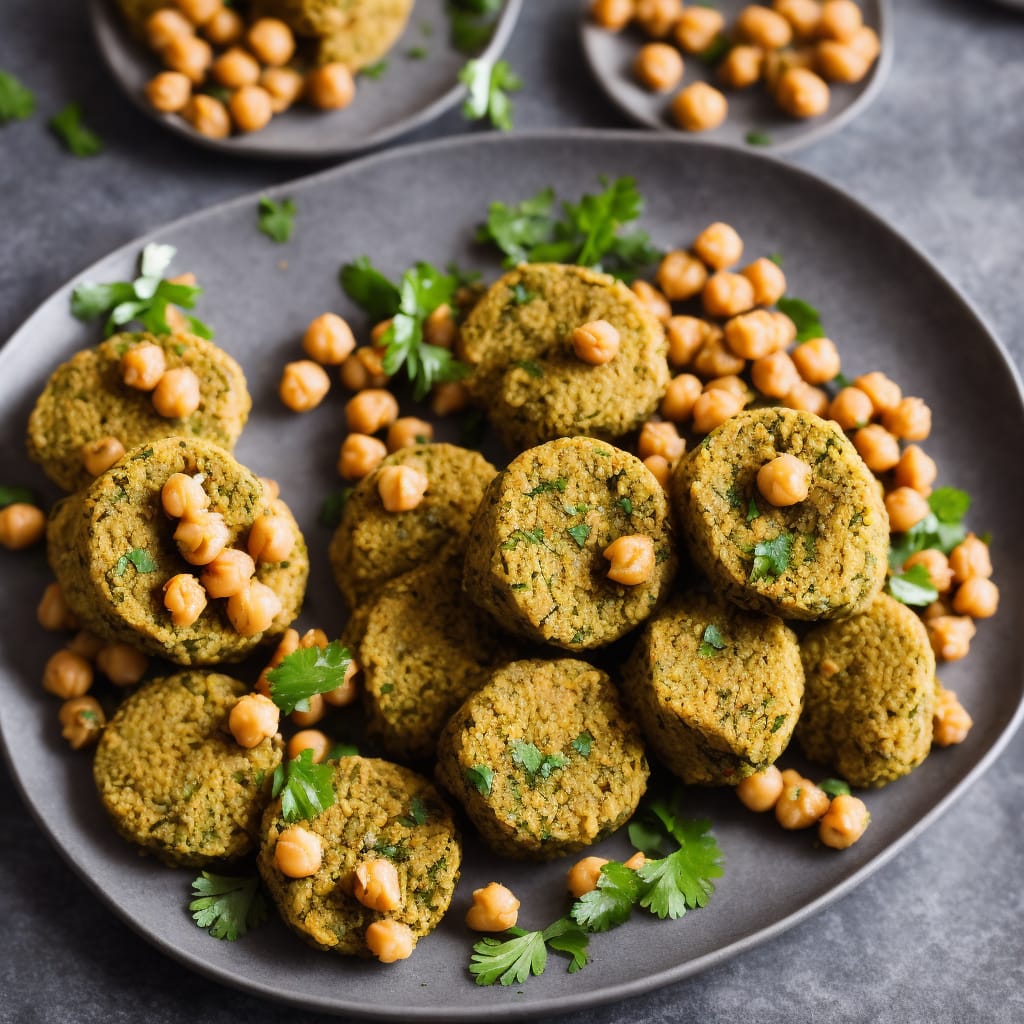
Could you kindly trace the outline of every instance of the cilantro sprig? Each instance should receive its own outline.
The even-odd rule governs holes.
[[[526,931],[515,926],[502,933],[506,938],[486,937],[474,944],[469,970],[478,985],[485,986],[499,983],[503,986],[523,983],[532,975],[541,976],[547,967],[548,948],[569,955],[568,973],[575,973],[587,965],[589,936],[577,923],[564,916],[541,931]]]
[[[790,562],[794,540],[794,534],[784,533],[776,537],[756,544],[753,550],[754,559],[749,579],[750,584],[762,579],[774,579],[781,575],[788,567]]]
[[[259,200],[258,213],[258,227],[260,231],[274,242],[280,244],[286,243],[291,239],[294,229],[294,222],[297,211],[296,203],[290,198],[283,199],[279,202],[274,200],[267,196],[261,196]]]
[[[492,62],[481,58],[469,60],[459,73],[458,80],[468,88],[468,94],[462,108],[463,117],[472,121],[488,119],[493,126],[502,131],[510,131],[513,126],[513,109],[509,94],[522,89],[522,81],[505,59]]]
[[[91,157],[102,151],[103,145],[99,136],[84,124],[82,108],[78,103],[70,103],[49,120],[49,127],[71,153],[77,157]]]
[[[564,767],[568,762],[566,757],[559,752],[543,755],[535,745],[521,740],[516,740],[511,744],[512,750],[511,757],[514,764],[524,772],[530,786],[535,787],[539,781],[549,778],[554,770]]]
[[[158,567],[156,562],[146,549],[140,548],[134,548],[118,558],[113,570],[113,575],[119,578],[123,576],[128,569],[129,565],[133,566],[138,573],[145,574],[155,572]]]
[[[350,651],[339,641],[332,641],[326,648],[312,647],[299,649],[286,656],[279,665],[270,671],[267,676],[270,683],[270,696],[282,713],[289,714],[294,711],[309,711],[309,697],[333,690],[342,685],[351,662]]]
[[[34,93],[21,83],[13,74],[0,70],[0,125],[13,120],[24,120],[28,118],[34,113],[36,104]]]
[[[174,246],[150,243],[143,250],[140,260],[140,275],[132,282],[95,283],[85,281],[74,288],[71,299],[71,312],[78,319],[86,321],[107,315],[104,332],[107,337],[131,322],[139,322],[145,330],[158,334],[172,333],[166,318],[169,304],[191,310],[203,289],[193,285],[172,283],[162,277],[176,253]],[[196,317],[187,316],[191,331],[204,338],[211,338],[214,332]]]
[[[302,751],[299,756],[276,767],[273,778],[272,797],[282,797],[282,817],[289,822],[314,818],[335,803],[336,797],[332,781],[332,769],[330,764],[314,764],[313,751],[307,748]]]
[[[242,878],[226,876],[203,871],[191,884],[193,898],[188,907],[197,926],[208,930],[213,937],[233,942],[267,919],[267,904],[257,875]]]
[[[622,924],[631,916],[633,907],[641,897],[642,884],[637,872],[621,863],[610,861],[601,867],[596,888],[577,899],[571,910],[571,916],[580,926],[592,932],[603,932]]]

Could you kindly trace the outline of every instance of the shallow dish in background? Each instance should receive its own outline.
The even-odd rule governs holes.
[[[709,68],[695,55],[683,54],[686,69],[682,83],[667,93],[654,93],[639,85],[632,72],[633,62],[645,36],[633,27],[614,34],[596,24],[589,15],[590,0],[581,6],[580,33],[582,46],[592,72],[605,93],[622,112],[640,124],[695,142],[707,142],[749,148],[752,144],[776,152],[791,151],[821,139],[856,117],[878,96],[891,67],[894,44],[889,0],[859,0],[865,23],[876,30],[881,40],[881,53],[866,77],[857,84],[834,83],[829,111],[821,117],[801,121],[788,115],[767,95],[761,82],[745,90],[723,90],[730,105],[725,123],[713,130],[689,133],[677,127],[669,112],[670,99],[682,88],[700,79],[715,83]],[[717,4],[729,25],[748,3],[743,0],[722,0]]]
[[[256,194],[186,218],[132,242],[76,276],[104,282],[132,275],[141,246],[152,239],[178,246],[173,271],[192,270],[205,289],[196,313],[217,329],[217,342],[243,363],[254,399],[254,414],[236,449],[241,463],[278,480],[309,541],[312,573],[301,627],[341,631],[340,601],[327,564],[328,531],[316,523],[321,499],[339,486],[333,464],[342,433],[340,392],[303,417],[285,411],[275,389],[283,364],[296,357],[303,327],[328,308],[349,317],[362,338],[369,326],[337,287],[338,266],[366,253],[391,278],[421,258],[442,266],[450,260],[497,275],[497,261],[474,242],[474,230],[492,200],[518,201],[549,185],[568,201],[599,188],[598,175],[633,175],[648,203],[642,222],[660,247],[685,245],[711,220],[728,220],[741,232],[750,254],[781,254],[793,293],[817,305],[851,375],[878,368],[933,406],[935,428],[925,448],[938,459],[941,483],[964,487],[975,497],[970,524],[991,532],[1003,607],[995,619],[982,623],[969,658],[942,668],[942,681],[957,692],[976,722],[965,744],[938,752],[909,777],[866,796],[873,822],[861,842],[841,853],[817,847],[814,833],[784,833],[771,819],[749,813],[728,790],[687,790],[687,813],[711,818],[726,867],[708,906],[672,923],[641,916],[590,943],[594,961],[580,974],[568,975],[561,957],[551,956],[545,975],[509,988],[475,986],[467,970],[474,937],[461,922],[471,890],[499,877],[523,900],[522,927],[543,927],[564,911],[566,860],[538,866],[499,860],[468,836],[464,873],[449,915],[407,961],[387,967],[311,951],[275,920],[234,943],[218,942],[194,925],[186,910],[193,871],[172,871],[142,857],[114,833],[94,792],[87,756],[67,749],[58,733],[55,701],[38,685],[43,663],[55,640],[35,624],[34,607],[49,577],[40,557],[6,554],[0,613],[7,626],[0,638],[0,730],[13,775],[44,830],[87,883],[145,939],[189,967],[253,994],[316,1010],[398,1020],[512,1019],[568,1011],[637,994],[706,969],[802,920],[853,888],[915,837],[996,758],[1024,714],[1024,636],[1018,629],[1024,582],[1011,568],[1024,560],[1024,537],[1015,519],[1024,499],[1024,479],[1005,470],[1024,458],[1024,415],[1019,382],[996,340],[964,299],[922,254],[856,201],[811,175],[756,153],[717,146],[691,147],[664,136],[584,131],[449,140],[381,154],[274,190],[299,205],[295,234],[289,246],[274,245],[258,233]],[[68,313],[72,281],[49,298],[0,351],[0,377],[9,383],[0,400],[0,429],[7,438],[21,438],[32,403],[55,364],[98,339],[99,326],[81,324]],[[0,448],[0,480],[55,496],[17,443]],[[628,854],[621,834],[593,851],[617,859]],[[793,752],[782,763],[805,768]]]
[[[464,98],[466,92],[457,75],[470,57],[450,46],[445,0],[417,0],[405,30],[385,58],[389,67],[378,79],[356,74],[356,95],[351,105],[343,110],[321,111],[299,104],[275,118],[262,131],[215,140],[199,133],[179,115],[159,113],[144,99],[144,86],[161,68],[158,58],[134,37],[110,0],[90,0],[90,13],[97,45],[109,69],[128,97],[154,120],[195,143],[226,153],[261,158],[310,159],[351,155],[380,146],[441,116]],[[496,60],[508,42],[523,0],[504,0],[491,40],[478,57]],[[426,51],[425,57],[411,58],[409,52]],[[429,36],[425,34],[424,25],[431,26]]]

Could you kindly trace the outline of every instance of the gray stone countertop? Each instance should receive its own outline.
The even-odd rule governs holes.
[[[784,934],[702,975],[635,999],[559,1018],[561,1024],[622,1024],[634,1021],[722,1021],[1021,1022],[1024,1016],[1024,734],[1018,734],[992,768],[930,829],[845,899]],[[876,104],[843,130],[791,158],[857,196],[929,254],[978,307],[1024,369],[1024,300],[1019,275],[1024,259],[1024,15],[980,0],[895,0],[896,57],[890,78]],[[181,141],[145,118],[119,92],[94,52],[82,0],[1,0],[0,67],[14,72],[38,92],[40,116],[0,129],[0,339],[5,339],[47,295],[84,266],[145,230],[206,205],[322,168],[323,164],[251,162],[222,158]],[[142,942],[94,896],[43,838],[0,767],[0,1013],[0,1023],[147,1021],[151,1024],[312,1021],[313,1015],[253,999],[191,973]],[[577,0],[528,0],[507,54],[527,84],[516,100],[516,128],[626,126],[589,77],[577,40]],[[102,156],[76,161],[62,152],[44,127],[45,117],[73,99],[81,101],[107,144]],[[456,111],[416,136],[430,138],[468,130]]]

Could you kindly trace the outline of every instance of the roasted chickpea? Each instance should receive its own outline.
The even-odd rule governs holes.
[[[666,43],[652,42],[641,47],[634,61],[633,70],[635,77],[642,86],[654,92],[663,92],[675,87],[682,79],[684,71],[684,61],[677,48]]]
[[[699,397],[693,406],[693,428],[697,433],[706,434],[743,409],[745,404],[743,399],[730,391],[716,389],[706,392]]]
[[[937,465],[919,446],[911,444],[905,448],[894,470],[894,480],[897,486],[909,486],[926,496],[931,493],[933,484],[937,476]]]
[[[42,627],[49,631],[58,631],[73,630],[77,628],[77,618],[71,610],[65,599],[59,583],[53,581],[45,589],[37,609],[37,620]]]
[[[501,932],[516,925],[520,902],[508,888],[496,882],[491,882],[485,887],[473,891],[473,902],[465,917],[466,926],[474,930],[484,932]]]
[[[210,69],[211,76],[220,84],[231,89],[237,89],[245,85],[255,84],[260,78],[260,65],[253,56],[241,47],[235,46],[228,49],[214,60]]]
[[[906,571],[916,565],[923,565],[931,583],[940,594],[945,594],[952,588],[953,574],[946,556],[941,550],[929,548],[914,553],[905,560],[902,569]]]
[[[770,306],[775,304],[785,293],[787,285],[785,275],[781,267],[771,259],[761,257],[740,271],[750,282],[754,290],[754,300],[757,305]]]
[[[277,594],[268,586],[252,577],[242,589],[228,598],[226,607],[227,615],[235,631],[244,636],[254,636],[267,630],[282,609],[282,603]]]
[[[144,91],[147,100],[155,110],[165,113],[177,113],[183,110],[191,97],[192,85],[188,77],[178,71],[164,71],[153,77],[147,84]]]
[[[958,588],[953,598],[952,607],[957,614],[968,615],[975,619],[992,617],[997,611],[999,599],[998,587],[988,578],[976,576],[964,581]]]
[[[805,411],[821,417],[825,417],[829,402],[829,395],[822,389],[811,385],[802,380],[782,399],[784,405],[795,410]]]
[[[279,397],[285,406],[294,412],[307,412],[319,406],[330,390],[330,380],[325,370],[317,363],[310,360],[301,360],[286,364],[279,385]]]
[[[737,263],[742,258],[743,243],[741,238],[734,228],[724,222],[714,222],[701,231],[694,241],[693,250],[697,257],[714,270],[723,270]]]
[[[243,86],[233,93],[229,101],[229,111],[236,128],[242,132],[253,132],[261,130],[269,123],[273,114],[273,104],[270,94],[259,85],[251,84]]]
[[[622,864],[633,871],[637,871],[644,866],[647,860],[645,854],[641,851],[637,851]]]
[[[580,361],[593,365],[603,365],[613,360],[618,353],[621,339],[618,330],[606,320],[595,320],[577,327],[572,331],[571,342],[574,354]]]
[[[715,390],[725,390],[735,395],[743,400],[744,404],[748,403],[752,398],[753,394],[743,379],[736,375],[725,375],[708,380],[703,387],[704,392]]]
[[[208,595],[214,598],[226,598],[240,591],[255,573],[255,564],[253,558],[245,552],[235,548],[226,548],[208,564],[200,577],[200,582]]]
[[[792,354],[792,359],[801,377],[807,382],[813,384],[823,384],[833,379],[841,372],[841,363],[838,351],[833,341],[826,337],[812,339],[796,347]]]
[[[205,510],[201,510],[179,521],[174,537],[182,557],[192,565],[206,565],[213,561],[226,547],[230,539],[230,532],[221,514]]]
[[[691,374],[682,374],[670,380],[660,406],[660,414],[666,420],[677,423],[683,423],[690,418],[695,403],[703,389],[699,378]]]
[[[370,338],[372,347],[376,351],[380,351],[385,344],[384,339],[385,334],[393,326],[393,318],[388,318],[377,323],[372,327]]]
[[[383,467],[379,475],[377,489],[384,509],[389,512],[402,512],[414,509],[421,503],[429,487],[429,478],[421,470],[409,465]]]
[[[168,479],[161,490],[161,502],[165,513],[173,518],[194,517],[209,507],[210,500],[200,478],[183,473],[174,473]]]
[[[114,643],[103,647],[96,653],[96,667],[102,673],[116,686],[132,686],[140,681],[148,668],[148,658],[144,653],[125,643]]]
[[[653,540],[648,536],[636,534],[619,537],[604,549],[603,556],[610,564],[607,574],[608,578],[617,583],[628,586],[637,586],[649,580],[655,569],[655,553]]]
[[[424,339],[428,344],[447,349],[452,349],[458,337],[458,327],[450,304],[444,303],[434,309],[426,318],[423,325],[423,333]]]
[[[871,61],[849,44],[830,40],[824,40],[818,44],[816,66],[819,73],[828,81],[836,81],[846,83],[855,83],[861,81],[870,69]]]
[[[195,94],[182,111],[182,115],[198,133],[210,138],[226,138],[230,133],[231,127],[230,116],[224,103],[214,97],[204,94]],[[172,307],[168,307],[168,315],[175,311]],[[177,329],[173,323],[172,329]]]
[[[165,371],[152,393],[152,404],[159,415],[169,419],[182,419],[192,415],[199,407],[201,403],[200,380],[193,370],[187,367],[179,367]]]
[[[73,750],[81,749],[98,741],[106,721],[104,713],[98,701],[91,697],[77,697],[63,702],[59,712],[59,721],[62,727],[62,736]]]
[[[315,694],[308,699],[308,709],[304,711],[293,711],[290,716],[291,722],[300,728],[305,728],[315,725],[323,719],[327,712],[326,704],[321,694]]]
[[[648,421],[642,428],[638,440],[637,451],[639,458],[644,459],[652,455],[661,455],[671,464],[678,460],[684,453],[686,445],[685,440],[680,436],[674,423]]]
[[[434,386],[431,399],[431,411],[438,416],[447,416],[463,410],[468,406],[470,400],[468,392],[463,384],[459,382],[444,382]]]
[[[44,512],[36,506],[23,502],[15,502],[0,510],[0,545],[9,550],[22,550],[41,541],[45,533],[46,525],[46,517]]]
[[[775,98],[781,108],[787,113],[796,118],[810,118],[820,116],[827,112],[830,102],[830,92],[828,84],[816,73],[805,67],[787,67],[779,76],[775,86]]]
[[[965,740],[973,723],[971,717],[959,701],[955,692],[945,689],[937,682],[936,699],[933,714],[933,744],[942,747],[958,744]]]
[[[905,397],[900,400],[896,406],[882,413],[882,424],[898,438],[909,441],[918,441],[926,439],[931,432],[932,418],[931,410],[922,399],[914,397]]]
[[[375,349],[365,346],[357,349],[344,360],[340,368],[340,378],[343,385],[347,390],[358,392],[367,389],[382,388],[388,381],[388,375],[384,373],[381,354]]]
[[[184,74],[195,86],[202,83],[212,62],[213,54],[209,43],[193,34],[173,36],[160,50],[161,59],[170,70]]]
[[[634,12],[634,0],[592,0],[590,11],[592,19],[600,26],[608,31],[617,32],[621,30],[632,20]]]
[[[291,107],[301,95],[304,88],[304,79],[300,73],[290,68],[263,68],[257,83],[270,95],[272,113],[277,114],[282,113]]]
[[[222,6],[222,0],[175,0],[175,4],[185,17],[195,26],[201,26],[211,19]]]
[[[287,757],[292,760],[298,757],[306,750],[310,750],[313,763],[319,764],[326,760],[330,750],[330,740],[322,731],[314,729],[306,729],[295,733],[289,740],[286,747]]]
[[[55,652],[47,661],[43,673],[43,688],[64,700],[83,696],[91,688],[93,680],[93,670],[87,659],[67,649]]]
[[[177,37],[190,36],[194,34],[194,28],[190,21],[179,11],[169,7],[158,9],[146,19],[143,30],[147,43],[153,50],[160,52]]]
[[[733,353],[726,345],[722,331],[716,328],[709,332],[707,339],[692,360],[692,368],[695,374],[705,379],[741,374],[746,364],[744,360]]]
[[[772,765],[767,768],[746,777],[736,786],[736,793],[742,803],[749,809],[756,812],[763,812],[773,808],[781,795],[784,787],[781,772],[776,766]]]
[[[954,661],[965,657],[969,651],[970,643],[976,633],[976,627],[972,618],[967,616],[940,615],[924,619],[930,643],[937,658],[944,661]]]
[[[247,31],[246,40],[249,49],[262,64],[275,67],[283,66],[291,60],[295,50],[295,40],[292,31],[286,23],[278,19],[266,17],[255,20]]]
[[[830,404],[828,410],[828,417],[836,422],[843,430],[848,431],[865,426],[869,423],[874,410],[873,404],[869,396],[858,387],[849,386],[842,388]]]
[[[713,8],[690,5],[686,7],[679,16],[673,30],[673,36],[676,42],[685,53],[700,54],[708,50],[725,27],[725,21],[721,12]]]
[[[672,316],[671,306],[665,296],[648,282],[641,279],[636,279],[631,286],[631,289],[653,316],[662,324],[666,324]]]
[[[421,444],[429,443],[433,438],[433,425],[427,421],[414,417],[400,417],[388,428],[387,437],[387,450],[391,452]]]
[[[337,466],[339,475],[345,479],[354,480],[362,479],[375,469],[386,456],[388,452],[387,446],[380,440],[372,436],[359,433],[349,433],[341,445]]]
[[[403,923],[388,919],[373,921],[366,929],[364,936],[368,949],[380,962],[387,964],[408,958],[413,952],[416,940],[412,930]]]
[[[879,424],[870,424],[855,431],[852,439],[855,447],[869,469],[876,473],[886,472],[896,466],[900,457],[899,445],[897,439]]]
[[[792,29],[787,19],[769,8],[759,5],[749,5],[741,11],[735,23],[736,32],[740,38],[759,47],[770,50],[778,49],[788,46],[792,40]]]
[[[682,13],[683,7],[682,0],[635,0],[634,18],[644,33],[651,37],[660,38],[667,36]]]
[[[724,326],[724,339],[730,350],[741,359],[758,359],[780,350],[780,334],[776,320],[771,313],[765,310],[755,310],[730,318]]]
[[[792,29],[794,37],[799,40],[811,39],[816,35],[820,19],[821,7],[819,0],[773,0],[773,9],[787,19]]]
[[[761,77],[764,61],[764,51],[758,46],[740,44],[732,47],[719,63],[716,69],[716,75],[719,81],[728,88],[737,89],[745,89],[757,83]]]
[[[274,864],[282,874],[290,878],[304,878],[314,875],[320,868],[323,856],[322,841],[318,834],[295,824],[285,829],[279,834],[274,851]]]
[[[714,129],[723,123],[728,113],[728,103],[725,96],[718,90],[704,82],[698,80],[683,89],[671,100],[670,109],[673,118],[678,126],[687,131],[696,132]]]
[[[656,276],[658,287],[669,301],[684,301],[700,293],[707,279],[707,270],[702,262],[685,250],[672,250],[664,256],[659,266]]]
[[[357,679],[360,671],[359,666],[355,660],[351,659],[346,670],[343,682],[333,690],[326,692],[322,695],[324,701],[334,707],[343,707],[352,704],[358,696]]]
[[[805,500],[810,490],[811,467],[802,460],[788,453],[784,453],[771,460],[760,468],[757,475],[758,488],[763,497],[776,507],[789,507]]]
[[[993,572],[989,547],[971,532],[966,538],[951,551],[949,558],[950,567],[953,572],[955,582],[961,584],[973,578],[990,578]]]
[[[718,271],[709,278],[702,292],[702,300],[705,312],[710,316],[725,318],[733,317],[749,310],[754,306],[753,287],[748,279],[742,275],[726,271]]]
[[[82,446],[81,454],[84,467],[91,476],[98,476],[117,463],[125,455],[125,448],[117,437],[107,436],[88,443]]]
[[[200,617],[207,604],[207,596],[198,579],[191,574],[184,573],[173,576],[163,587],[164,596],[163,600],[164,606],[171,614],[171,618],[174,625],[182,628],[190,626]]]
[[[818,29],[819,35],[825,39],[844,41],[853,37],[863,24],[862,12],[855,0],[825,0],[821,7]]]
[[[85,630],[80,630],[67,645],[67,649],[83,657],[88,661],[93,661],[103,645],[103,641]]]
[[[209,19],[204,22],[202,26],[203,34],[213,46],[223,48],[231,46],[240,40],[244,32],[244,23],[242,17],[230,7],[220,6]]]
[[[258,563],[277,564],[288,558],[294,548],[295,534],[291,525],[285,517],[274,515],[264,515],[256,518],[251,526],[247,542],[247,549],[250,556]]]
[[[891,531],[899,533],[905,532],[913,527],[928,515],[930,511],[928,500],[916,490],[908,487],[899,487],[889,492],[885,497],[885,506],[888,513]]]
[[[868,66],[876,60],[880,53],[881,45],[877,32],[871,27],[862,25],[852,36],[845,40],[846,45],[857,52],[868,62]]]
[[[321,66],[307,73],[305,80],[305,94],[308,101],[319,109],[339,109],[349,106],[355,95],[355,82],[349,69],[343,64],[336,62]]]
[[[574,864],[567,873],[567,887],[570,894],[577,899],[597,888],[597,884],[600,877],[601,868],[608,863],[607,859],[595,856],[587,856]]]
[[[146,342],[132,347],[125,352],[120,361],[121,380],[128,386],[138,390],[149,392],[155,389],[166,372],[166,357],[163,349],[158,345]]]
[[[384,912],[396,910],[402,905],[403,899],[398,874],[394,865],[388,860],[382,858],[362,861],[354,869],[353,895],[356,900],[370,909]]]
[[[346,425],[350,431],[368,434],[372,434],[392,424],[398,417],[398,403],[392,394],[386,390],[370,388],[360,392],[347,402],[345,408]]]
[[[764,395],[781,399],[791,392],[800,382],[800,375],[791,357],[784,351],[777,351],[753,361],[751,368],[751,374],[754,385]]]
[[[652,455],[643,460],[644,465],[651,473],[663,489],[667,491],[670,483],[672,472],[672,468],[667,459],[660,455]]]
[[[775,806],[776,819],[784,829],[791,830],[807,828],[815,824],[828,810],[830,802],[828,795],[811,781],[790,770],[782,771],[783,790]]]
[[[882,414],[895,410],[899,405],[902,399],[902,393],[900,387],[883,373],[876,371],[856,377],[854,384],[870,398],[875,413]]]
[[[869,824],[870,816],[863,801],[849,794],[839,794],[832,798],[829,808],[819,822],[819,839],[824,845],[837,850],[846,849],[861,837]]]
[[[701,319],[690,316],[676,315],[670,318],[666,325],[666,335],[668,343],[668,359],[670,364],[677,368],[687,366],[708,337],[711,326]]]

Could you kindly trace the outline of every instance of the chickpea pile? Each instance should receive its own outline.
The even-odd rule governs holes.
[[[152,108],[162,113],[179,114],[199,133],[211,138],[227,138],[233,131],[248,133],[262,130],[276,114],[283,113],[300,99],[321,110],[339,109],[350,105],[355,95],[354,77],[343,63],[329,63],[302,74],[292,66],[297,43],[289,26],[278,18],[262,17],[248,23],[235,9],[219,0],[173,0],[173,4],[156,10],[144,23],[144,37],[166,68],[146,84],[145,95]]]
[[[854,0],[774,0],[770,6],[754,4],[745,6],[730,26],[721,12],[710,6],[683,4],[682,0],[592,0],[591,17],[599,26],[616,33],[634,24],[648,40],[637,52],[632,73],[641,86],[653,92],[668,93],[677,89],[685,74],[684,54],[712,67],[715,80],[723,89],[742,90],[761,82],[778,106],[793,118],[819,117],[829,109],[832,84],[857,83],[866,77],[880,53],[880,40],[874,29],[864,24],[861,9]],[[700,79],[676,92],[670,101],[671,117],[682,130],[696,132],[717,128],[728,116],[728,100],[721,90]]]

